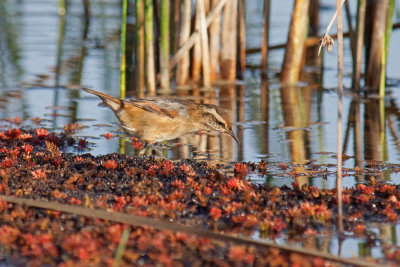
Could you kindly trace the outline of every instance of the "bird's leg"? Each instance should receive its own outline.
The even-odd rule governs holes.
[[[139,156],[143,156],[146,152],[149,144],[148,142],[144,142],[143,148],[142,149],[138,154]]]

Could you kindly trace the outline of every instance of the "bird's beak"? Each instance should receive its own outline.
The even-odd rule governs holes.
[[[240,144],[240,143],[238,139],[235,135],[232,130],[230,131],[226,132],[229,134],[230,134],[233,139],[239,144]]]

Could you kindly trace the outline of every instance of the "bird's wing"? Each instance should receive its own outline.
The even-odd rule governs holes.
[[[183,100],[170,99],[154,98],[148,98],[144,99],[136,98],[131,98],[133,99],[125,100],[124,102],[131,105],[156,114],[161,116],[165,116],[171,119],[173,119],[186,113],[186,107]]]

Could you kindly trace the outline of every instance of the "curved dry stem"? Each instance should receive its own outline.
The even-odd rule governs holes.
[[[337,12],[336,10],[329,24],[326,29],[324,34],[320,41],[320,46],[318,51],[318,55],[319,57],[322,47],[328,45],[327,51],[330,52],[332,51],[332,47],[334,44],[333,38],[329,36],[329,32],[337,16]],[[342,0],[340,7],[342,8],[343,5],[346,0]]]

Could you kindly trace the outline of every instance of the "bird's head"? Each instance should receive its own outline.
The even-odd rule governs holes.
[[[203,105],[202,114],[202,119],[205,126],[208,130],[213,130],[221,132],[230,134],[235,140],[235,141],[239,143],[239,142],[232,129],[232,126],[230,118],[228,114],[221,108],[217,106],[209,104],[205,105]]]

